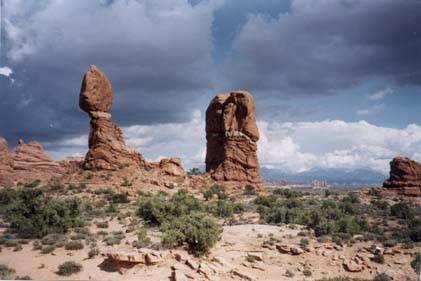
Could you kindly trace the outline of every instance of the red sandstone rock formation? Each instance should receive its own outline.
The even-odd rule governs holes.
[[[28,182],[38,179],[42,180],[63,175],[65,170],[60,163],[48,157],[39,143],[32,141],[26,144],[20,139],[19,144],[11,153],[8,149],[6,140],[0,137],[0,184],[11,184],[15,181]]]
[[[185,172],[182,166],[180,158],[172,158],[168,159],[161,159],[159,163],[159,167],[165,175],[180,177],[185,177]]]
[[[395,188],[416,187],[421,190],[421,165],[417,162],[406,157],[395,157],[390,163],[390,178],[383,183],[383,186],[387,188]]]
[[[79,102],[79,107],[91,116],[89,140],[89,150],[86,155],[83,165],[83,169],[102,169],[109,170],[114,169],[123,164],[147,165],[141,154],[127,146],[124,141],[120,128],[110,121],[111,115],[105,111],[110,111],[112,105],[113,95],[111,85],[106,76],[95,66],[91,66],[85,75],[82,84]]]
[[[13,182],[13,161],[10,155],[7,142],[4,138],[0,138],[0,184],[9,184]]]
[[[237,91],[229,94],[222,94],[215,96],[209,105],[206,114],[206,134],[207,142],[206,171],[210,173],[215,180],[226,181],[235,181],[256,183],[260,182],[259,166],[257,156],[257,142],[259,138],[259,132],[256,124],[254,99],[250,93],[242,91]]]

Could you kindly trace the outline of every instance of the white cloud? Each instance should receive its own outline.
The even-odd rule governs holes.
[[[7,77],[11,77],[9,76],[13,73],[12,69],[6,66],[4,67],[0,67],[0,75],[6,76]]]
[[[393,89],[389,88],[385,88],[385,89],[380,90],[373,93],[368,96],[369,99],[372,100],[380,100],[387,96],[388,95],[392,94],[394,92]]]
[[[261,166],[276,168],[297,172],[317,167],[324,168],[347,168],[351,169],[368,168],[388,174],[390,160],[397,155],[407,156],[419,161],[421,160],[421,126],[413,124],[401,129],[376,126],[365,121],[355,122],[346,122],[338,120],[327,120],[319,122],[300,122],[294,123],[268,122],[262,121],[258,123],[261,135],[258,145],[258,155]],[[206,154],[205,123],[198,109],[190,122],[182,123],[174,123],[154,125],[131,126],[122,128],[127,144],[141,152],[148,160],[155,161],[162,157],[181,157],[186,168],[203,166]],[[48,152],[57,158],[78,154],[83,156],[87,149],[87,136],[82,136],[61,142],[45,144]]]

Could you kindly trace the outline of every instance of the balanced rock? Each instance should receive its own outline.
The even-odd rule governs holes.
[[[233,181],[257,183],[260,182],[259,165],[257,157],[257,142],[259,138],[259,132],[256,124],[254,99],[250,93],[243,91],[238,91],[228,94],[222,94],[215,96],[210,103],[206,112],[206,137],[207,141],[206,170],[215,180],[224,181]]]
[[[115,169],[120,165],[124,164],[145,165],[146,163],[141,154],[127,146],[124,141],[122,133],[119,127],[111,122],[111,114],[107,113],[111,108],[112,104],[113,94],[111,86],[106,76],[95,66],[91,66],[87,73],[85,74],[81,90],[79,104],[82,110],[88,112],[91,118],[90,124],[91,126],[89,136],[89,150],[86,155],[83,165],[83,169],[99,169],[110,170]]]
[[[384,182],[383,185],[386,188],[395,188],[416,187],[421,189],[421,164],[417,162],[406,157],[395,157],[390,163],[390,175],[389,179]]]
[[[80,108],[86,112],[97,111],[107,112],[111,110],[113,99],[113,91],[110,83],[107,77],[95,66],[91,66],[84,76],[82,84],[81,89],[79,100],[79,104]]]

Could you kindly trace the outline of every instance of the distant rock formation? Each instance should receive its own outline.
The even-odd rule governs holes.
[[[0,138],[0,184],[9,184],[13,182],[13,161],[10,155],[7,142],[4,138]]]
[[[406,157],[395,157],[390,163],[390,178],[383,183],[383,187],[388,188],[397,188],[416,187],[421,190],[421,164],[417,162]]]
[[[254,99],[250,93],[243,91],[238,91],[228,94],[222,94],[215,96],[210,103],[206,112],[206,137],[207,141],[206,170],[215,180],[224,181],[234,181],[256,183],[260,183],[259,165],[257,157],[257,142],[259,138],[259,132],[256,124]]]
[[[38,179],[42,180],[58,176],[60,176],[65,173],[65,170],[59,162],[52,159],[46,155],[42,147],[38,142],[32,141],[28,143],[24,143],[24,141],[20,140],[17,147],[11,152],[9,152],[6,139],[0,138],[0,184],[11,184],[16,180],[23,182],[29,182]]]
[[[80,108],[89,114],[91,118],[90,125],[91,125],[89,137],[89,150],[85,156],[85,160],[83,164],[83,168],[88,170],[93,169],[99,169],[110,170],[115,169],[120,165],[124,164],[147,165],[141,154],[127,146],[124,141],[122,133],[119,127],[111,122],[111,115],[107,112],[111,110],[113,99],[113,91],[110,83],[106,76],[95,66],[91,66],[87,73],[84,76],[80,93],[79,104]]]
[[[182,166],[181,159],[179,158],[172,158],[168,159],[164,158],[166,159],[161,159],[159,163],[159,167],[166,175],[178,177],[185,177],[186,175],[184,170]]]

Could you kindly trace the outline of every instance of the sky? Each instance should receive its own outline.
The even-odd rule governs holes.
[[[421,162],[421,0],[319,0],[91,0],[3,0],[1,28],[0,71],[0,136],[6,137],[12,150],[19,139],[39,141],[52,158],[62,159],[68,156],[84,156],[88,148],[89,116],[78,108],[78,100],[82,76],[93,63],[109,77],[114,89],[112,120],[122,128],[127,143],[138,150],[151,162],[163,157],[180,156],[186,168],[203,166],[206,149],[204,116],[207,106],[214,95],[235,90],[247,90],[253,94],[256,104],[256,112],[261,138],[258,144],[258,155],[261,166],[293,172],[305,171],[314,168],[368,168],[387,174],[390,160],[397,155],[404,155]]]

